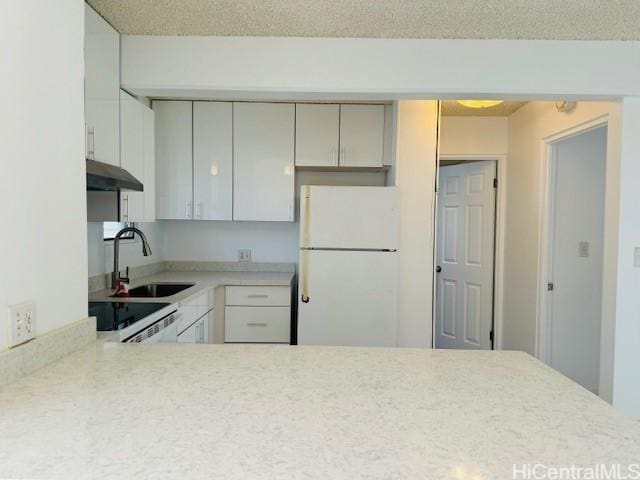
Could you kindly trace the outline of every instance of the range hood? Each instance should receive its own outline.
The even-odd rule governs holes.
[[[86,175],[87,191],[119,191],[123,190],[136,191],[143,191],[143,184],[127,171],[119,167],[94,160],[86,159]]]

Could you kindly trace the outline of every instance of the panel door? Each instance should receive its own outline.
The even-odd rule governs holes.
[[[121,129],[120,136],[121,166],[144,184],[145,191],[147,182],[144,173],[144,106],[136,99],[124,91],[120,91],[120,115]],[[144,198],[145,192],[134,192],[126,191],[121,193],[121,222],[139,222],[144,221]]]
[[[192,101],[153,101],[153,108],[155,115],[156,190],[156,215],[158,219],[192,219],[193,213],[192,117]]]
[[[232,124],[232,102],[194,102],[193,109],[193,122],[194,218],[206,220],[232,220],[233,145]]]
[[[300,294],[298,308],[298,344],[303,345],[381,346],[396,347],[397,329],[397,253],[391,252],[318,250],[310,251],[301,250],[300,255]],[[309,300],[303,302],[302,295]]]
[[[490,337],[493,321],[494,232],[495,228],[495,189],[493,185],[496,170],[494,161],[477,161],[451,166],[445,166],[440,169],[438,194],[437,251],[436,283],[436,321],[435,344],[437,348],[492,349]]]
[[[295,165],[300,166],[309,166],[338,167],[338,162],[340,112],[340,106],[331,104],[296,104],[296,120]]]
[[[340,146],[339,165],[343,167],[381,167],[383,163],[384,137],[384,105],[340,105]]]
[[[294,143],[295,109],[293,104],[263,103],[234,103],[233,129],[234,133],[233,220],[262,221],[294,221]]]

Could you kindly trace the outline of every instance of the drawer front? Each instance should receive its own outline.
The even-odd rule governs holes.
[[[290,307],[250,307],[233,306],[225,308],[225,342],[253,343],[290,343]]]
[[[225,304],[236,306],[290,306],[291,300],[290,288],[287,286],[230,286],[226,288],[226,297]]]

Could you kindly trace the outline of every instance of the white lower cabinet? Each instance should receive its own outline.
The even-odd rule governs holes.
[[[179,308],[180,319],[177,326],[177,343],[212,343],[213,339],[209,335],[209,328],[213,315],[213,289],[208,289],[182,302]]]
[[[287,286],[230,286],[226,289],[225,315],[224,319],[225,331],[225,342],[232,343],[290,343],[291,337],[291,289]]]

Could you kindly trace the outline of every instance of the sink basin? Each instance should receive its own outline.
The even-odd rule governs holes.
[[[129,290],[128,297],[158,298],[171,296],[195,285],[194,283],[152,283],[150,284],[142,285]],[[113,297],[128,296],[126,295],[113,295]]]

